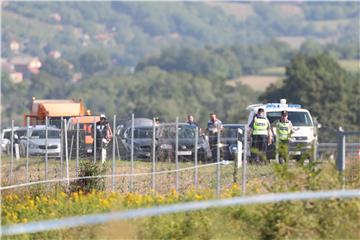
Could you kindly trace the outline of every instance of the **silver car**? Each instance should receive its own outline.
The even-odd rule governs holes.
[[[47,152],[48,156],[56,157],[60,157],[61,152],[60,129],[53,127],[48,127],[47,129],[48,135],[46,140],[46,130],[45,126],[37,126],[29,128],[29,155],[46,155],[46,141],[47,143]],[[20,156],[26,156],[27,142],[28,141],[26,136],[22,136],[20,142]]]

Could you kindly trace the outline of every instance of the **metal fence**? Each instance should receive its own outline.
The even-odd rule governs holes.
[[[234,169],[247,164],[241,160],[246,158],[247,141],[243,141],[245,133],[244,125],[239,125],[239,128],[232,129],[231,138],[224,136],[218,131],[216,144],[209,145],[207,137],[198,127],[179,122],[177,117],[173,123],[157,123],[154,118],[149,125],[139,125],[133,114],[129,119],[120,119],[115,116],[109,121],[113,134],[111,141],[104,143],[96,130],[99,118],[94,117],[86,120],[73,118],[69,119],[45,119],[45,125],[39,126],[31,126],[29,118],[25,127],[16,127],[13,120],[11,128],[6,131],[2,140],[2,189],[7,189],[38,184],[44,184],[63,183],[68,185],[73,181],[83,178],[105,178],[107,188],[114,191],[148,193],[153,191],[163,193],[173,190],[180,192],[185,192],[191,189],[214,189],[218,196],[223,188],[230,185],[238,179],[242,179],[245,191],[246,178],[242,177],[240,172],[234,179]],[[106,172],[97,176],[80,176],[81,162],[90,161],[106,167]],[[239,132],[240,127],[244,130]]]
[[[138,119],[133,115],[128,118],[119,118],[114,115],[109,121],[114,136],[110,141],[104,142],[96,130],[99,118],[90,116],[85,119],[72,118],[68,119],[46,119],[44,126],[32,127],[28,118],[25,127],[16,127],[14,121],[9,129],[2,134],[2,177],[1,181],[2,189],[7,189],[38,184],[45,184],[62,183],[68,185],[80,178],[105,178],[106,188],[114,191],[146,193],[153,192],[166,193],[172,190],[179,192],[185,192],[191,189],[213,189],[218,195],[234,183],[241,183],[243,195],[245,194],[247,185],[251,180],[257,179],[270,182],[273,174],[271,164],[256,164],[249,161],[250,151],[250,141],[247,136],[248,128],[243,124],[225,124],[223,130],[218,132],[210,139],[199,127],[180,122],[177,117],[173,122],[159,123],[152,119]],[[353,172],[355,177],[355,172],[360,170],[360,132],[338,132],[338,143],[320,143],[315,149],[318,160],[336,158],[338,169]],[[79,176],[81,163],[88,161],[96,163],[105,167],[106,171],[98,176]],[[351,181],[351,174],[347,181]]]

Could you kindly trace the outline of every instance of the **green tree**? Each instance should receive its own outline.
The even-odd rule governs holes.
[[[70,80],[73,74],[73,66],[68,62],[62,59],[55,59],[51,57],[49,57],[44,60],[44,64],[43,65],[42,70],[55,76],[65,81]]]
[[[97,49],[99,50],[90,50],[80,55],[79,60],[79,67],[82,72],[89,75],[93,74],[99,71],[105,70],[109,67],[110,63],[110,58],[107,53],[103,50]]]
[[[359,90],[353,90],[357,81],[350,74],[340,67],[336,61],[327,55],[309,56],[299,54],[293,58],[290,64],[286,69],[286,73],[287,77],[281,87],[270,86],[264,94],[260,96],[260,100],[271,101],[277,101],[281,98],[286,98],[290,102],[299,103],[311,111],[313,115],[317,117],[320,123],[325,127],[322,131],[322,136],[325,141],[340,125],[348,130],[358,128],[359,124],[358,119],[353,114],[360,111],[359,104],[354,103],[354,98],[358,99],[356,93]]]

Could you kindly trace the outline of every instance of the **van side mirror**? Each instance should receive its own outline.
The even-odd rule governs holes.
[[[322,128],[322,124],[321,123],[317,123],[317,127],[318,129]]]

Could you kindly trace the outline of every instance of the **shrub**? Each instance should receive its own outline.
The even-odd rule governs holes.
[[[103,177],[97,177],[95,176],[100,176],[105,174],[106,172],[106,168],[107,168],[105,164],[100,164],[94,163],[91,161],[82,161],[81,163],[80,161],[80,166],[79,177],[86,177],[82,179],[75,180],[75,181],[71,183],[70,187],[70,191],[72,192],[76,192],[81,191],[85,193],[88,193],[92,191],[92,190],[103,191],[105,190],[105,178]],[[86,178],[87,177],[91,177],[90,178]]]

